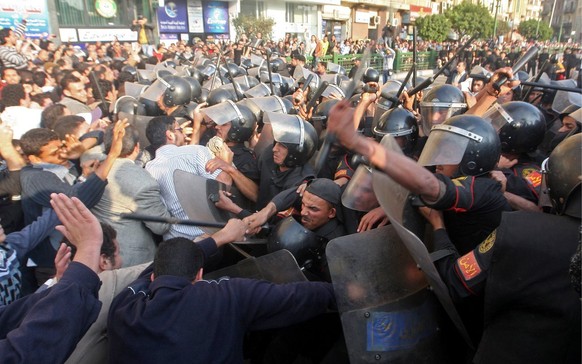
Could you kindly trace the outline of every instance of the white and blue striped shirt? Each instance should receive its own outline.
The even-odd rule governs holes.
[[[199,145],[187,145],[179,147],[173,144],[169,144],[161,147],[156,150],[156,157],[147,163],[145,168],[159,184],[163,200],[172,216],[181,219],[188,219],[177,196],[174,185],[173,176],[175,170],[182,170],[206,178],[215,179],[223,171],[219,169],[211,174],[205,171],[205,164],[213,157],[210,151],[207,147]],[[172,225],[168,232],[164,234],[164,240],[176,237],[184,237],[192,239],[204,233],[200,228],[194,226],[176,225]]]

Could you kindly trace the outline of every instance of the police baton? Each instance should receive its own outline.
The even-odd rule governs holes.
[[[139,214],[131,213],[133,214],[120,214],[120,218],[129,220],[144,221],[166,223],[174,225],[179,225],[196,226],[203,227],[222,228],[226,226],[226,223],[216,222],[199,221],[191,220],[180,219],[173,217],[167,218],[149,215]]]
[[[539,52],[539,48],[535,46],[531,46],[525,54],[520,57],[512,68],[512,72],[515,74],[533,57]],[[493,88],[498,92],[501,88],[508,80],[507,76],[502,75],[494,84],[493,82]]]
[[[432,76],[421,83],[417,85],[411,90],[407,92],[409,96],[411,96],[426,88],[432,84],[438,76],[440,76],[465,49],[476,39],[479,34],[477,33],[472,37],[458,49],[455,55]]]

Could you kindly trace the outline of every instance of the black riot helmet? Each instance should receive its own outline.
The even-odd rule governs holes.
[[[132,96],[124,95],[117,99],[114,105],[113,114],[116,115],[120,112],[131,115],[146,115],[146,111],[145,106]]]
[[[522,101],[511,101],[501,105],[497,104],[493,105],[482,117],[487,121],[489,121],[498,132],[500,138],[502,151],[504,153],[513,153],[517,154],[533,152],[543,140],[546,130],[546,123],[545,118],[539,109],[533,105]]]
[[[286,68],[286,64],[284,60],[281,58],[277,58],[270,61],[271,71],[274,72],[278,72],[283,70]]]
[[[495,167],[499,160],[501,149],[500,140],[493,126],[481,117],[470,115],[459,115],[450,118],[442,124],[434,126],[420,157],[418,163],[423,166],[444,165],[458,165],[460,174],[466,176],[478,176],[489,172]]]
[[[265,121],[270,123],[272,127],[274,141],[284,145],[288,151],[287,156],[283,163],[287,167],[301,166],[308,162],[315,152],[318,144],[318,138],[317,133],[314,127],[297,115],[293,115],[269,112],[265,112],[263,117]]]
[[[373,123],[372,131],[376,140],[380,142],[385,135],[389,134],[395,137],[404,153],[407,154],[412,151],[418,138],[418,126],[415,116],[409,111],[399,106],[383,113],[377,123]],[[403,141],[401,144],[399,140]]]
[[[236,95],[233,89],[229,89],[221,87],[218,87],[209,92],[208,96],[206,101],[210,106],[219,104],[228,101],[226,100],[236,101],[237,99]]]
[[[283,249],[288,250],[295,258],[299,266],[303,266],[310,261],[316,260],[320,253],[318,250],[321,246],[320,240],[315,233],[305,228],[290,216],[279,222],[269,236],[267,246],[267,250],[271,253]]]
[[[334,99],[330,99],[325,101],[318,105],[311,119],[312,123],[320,122],[323,128],[325,128],[327,124],[328,117],[331,110],[340,100]]]
[[[188,76],[181,77],[188,82],[190,86],[191,94],[191,101],[197,102],[195,101],[201,96],[202,90],[201,86],[199,82],[196,78]]]
[[[184,80],[182,77],[171,75],[163,77],[160,77],[159,80],[166,88],[163,94],[163,98],[162,99],[165,106],[170,107],[180,105],[184,105],[188,104],[191,100],[191,87],[188,81]]]
[[[377,83],[379,82],[380,75],[378,71],[371,67],[368,67],[365,71],[362,79],[364,83],[374,82]]]
[[[137,71],[136,67],[130,65],[126,65],[121,68],[121,72],[127,72],[131,74],[132,76],[136,77],[138,72]]]
[[[441,124],[450,117],[464,113],[467,109],[467,105],[465,101],[465,97],[461,90],[449,84],[445,84],[434,87],[425,94],[420,104],[420,109],[422,117],[422,126],[424,134],[428,136],[430,134],[432,126],[437,124]]]
[[[578,218],[581,218],[581,184],[580,175],[582,175],[582,134],[579,133],[567,138],[562,142],[553,150],[548,159],[546,167],[546,181],[551,201],[558,215],[566,215]]]
[[[248,141],[252,135],[256,127],[257,119],[253,111],[248,107],[242,104],[236,104],[230,100],[226,100],[225,102],[207,108],[201,109],[202,113],[218,125],[223,125],[231,121],[231,127],[228,132],[227,137],[227,141],[240,142]]]

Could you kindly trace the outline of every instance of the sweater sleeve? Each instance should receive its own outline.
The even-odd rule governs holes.
[[[0,307],[0,356],[3,363],[59,363],[64,361],[74,349],[77,343],[95,320],[101,308],[101,304],[98,299],[98,291],[100,284],[99,278],[92,270],[80,263],[72,262],[60,281],[50,289],[41,293],[31,295],[6,306]]]
[[[268,282],[245,279],[232,279],[232,283],[241,283],[235,285],[238,290],[237,294],[241,309],[241,316],[251,330],[261,330],[286,326],[304,321],[324,312],[329,308],[335,305],[335,298],[331,284],[323,282],[299,282],[279,285]]]

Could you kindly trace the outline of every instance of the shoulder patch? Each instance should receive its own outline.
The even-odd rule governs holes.
[[[539,170],[538,170],[534,168],[524,168],[521,173],[523,178],[531,185],[536,188],[540,186],[542,181],[542,175]]]
[[[465,176],[461,177],[460,177],[453,179],[452,178],[452,183],[453,182],[455,186],[461,187],[463,186],[463,182],[468,178]]]
[[[490,250],[492,246],[493,246],[496,239],[496,230],[494,230],[479,246],[479,251],[482,255],[483,254]]]
[[[457,260],[457,265],[461,273],[466,281],[468,281],[474,278],[480,274],[482,270],[477,261],[473,250]]]

